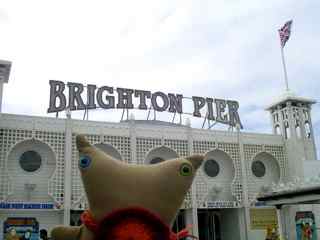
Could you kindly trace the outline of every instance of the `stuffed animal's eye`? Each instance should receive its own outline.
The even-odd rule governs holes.
[[[79,167],[83,169],[84,169],[89,167],[91,162],[91,158],[87,156],[81,156],[79,160]]]
[[[187,163],[183,163],[180,168],[180,175],[184,176],[188,176],[192,175],[192,167],[191,165]]]

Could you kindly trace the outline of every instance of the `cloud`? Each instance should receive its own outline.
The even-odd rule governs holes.
[[[5,23],[9,21],[9,16],[7,12],[2,8],[0,8],[0,24],[3,23]]]
[[[290,87],[296,94],[317,99],[320,88],[318,81],[320,75],[316,59],[320,54],[320,47],[318,43],[320,36],[316,23],[320,21],[318,13],[320,2],[314,1],[305,1],[295,2],[291,0],[278,1],[246,0],[240,2],[229,0],[220,2],[205,0],[200,2],[195,0],[149,1],[145,0],[131,1],[121,0],[116,2],[100,1],[65,1],[59,0],[51,2],[33,0],[26,2],[7,0],[0,10],[0,25],[5,12],[11,19],[2,25],[2,34],[7,37],[0,39],[0,58],[14,61],[9,84],[5,87],[3,111],[13,113],[45,115],[49,99],[49,79],[122,87],[177,93],[190,97],[195,95],[207,97],[215,97],[239,100],[240,106],[240,113],[246,131],[263,132],[271,132],[270,119],[264,108],[284,91],[283,73],[277,29],[286,21],[293,18],[293,27],[292,34],[284,50],[286,59]],[[317,143],[319,143],[320,130],[318,126],[320,121],[319,106],[314,105],[313,118]],[[95,110],[89,117],[93,119],[106,120],[105,114]],[[195,127],[202,127],[202,119],[191,119]],[[115,121],[121,118],[121,113],[112,112]],[[137,113],[137,117],[145,118],[145,112]],[[82,118],[81,113],[74,113],[73,117]],[[164,119],[171,119],[171,116],[159,114]]]

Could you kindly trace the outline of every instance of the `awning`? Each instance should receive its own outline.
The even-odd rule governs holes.
[[[258,202],[263,202],[265,205],[274,206],[288,205],[303,204],[320,204],[320,186],[316,186],[318,187],[313,187],[305,188],[294,190],[269,193],[259,197],[257,197]]]

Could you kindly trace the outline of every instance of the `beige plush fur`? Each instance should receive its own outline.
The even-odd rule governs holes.
[[[87,156],[91,159],[91,163],[89,167],[85,169],[80,169],[83,182],[92,215],[96,221],[102,220],[106,215],[114,210],[133,206],[146,208],[159,216],[166,224],[171,225],[184,198],[193,181],[196,171],[203,161],[203,156],[199,155],[195,155],[185,158],[181,158],[168,160],[158,164],[150,165],[140,165],[126,164],[113,158],[90,144],[83,135],[78,135],[76,141],[79,152],[79,156]],[[77,239],[84,240],[93,240],[93,234],[84,226],[80,227],[56,227],[52,232],[52,237],[56,240],[73,240]],[[192,171],[192,174],[185,176],[181,173],[180,165],[189,166]]]

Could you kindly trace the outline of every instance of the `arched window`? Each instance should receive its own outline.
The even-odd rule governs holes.
[[[304,117],[307,121],[309,119],[309,115],[307,110],[303,110]]]
[[[297,137],[300,138],[301,138],[301,129],[299,123],[297,123],[295,128]]]
[[[288,113],[286,109],[285,109],[283,110],[282,111],[282,115],[283,119],[288,119]]]
[[[289,123],[287,122],[286,121],[284,125],[285,127],[285,139],[289,139],[290,137],[290,132]]]
[[[307,122],[305,122],[305,126],[306,136],[307,138],[311,138],[311,129],[310,124],[307,120]]]
[[[279,125],[276,125],[275,128],[275,132],[277,135],[281,135],[281,130]]]

